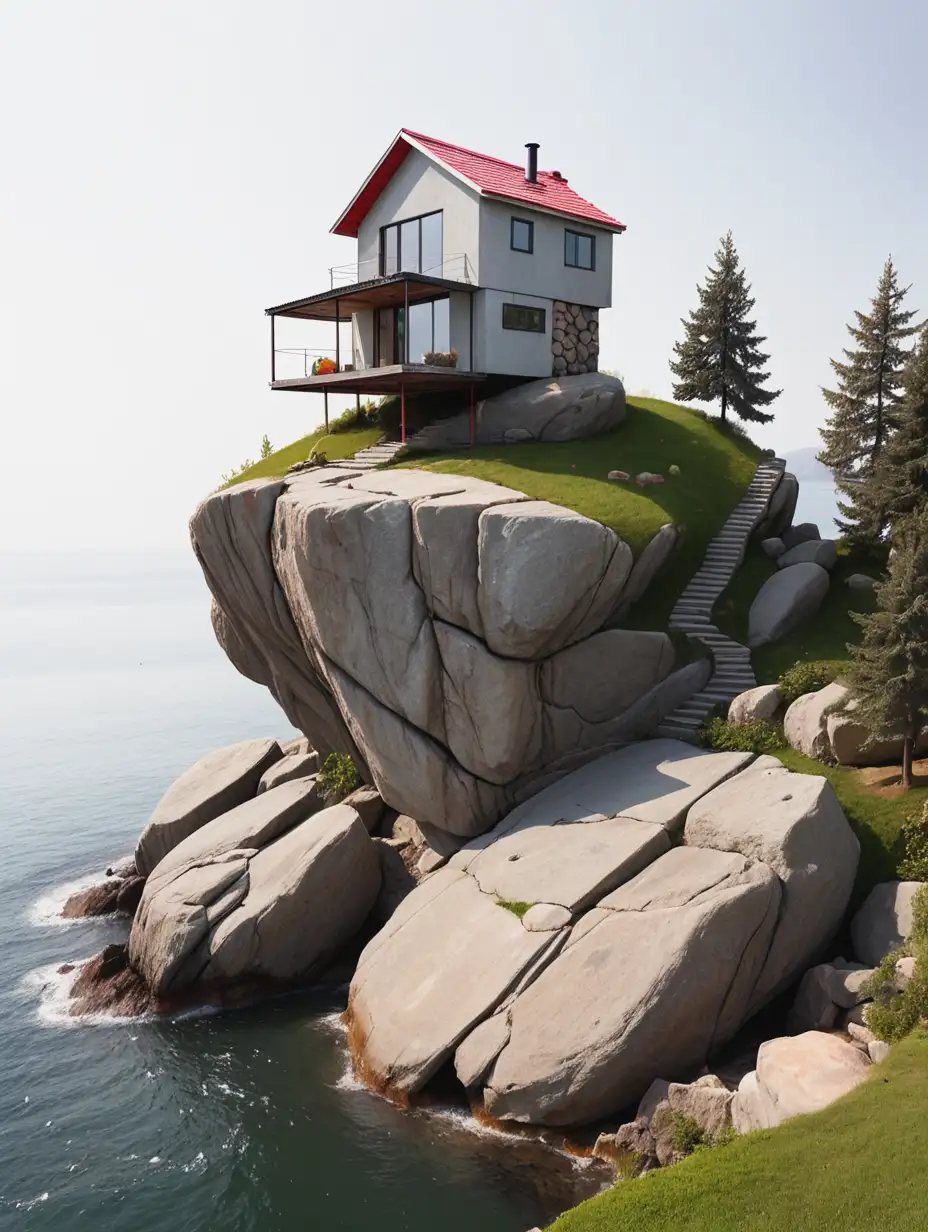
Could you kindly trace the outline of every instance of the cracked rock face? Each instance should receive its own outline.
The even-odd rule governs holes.
[[[526,801],[490,832],[472,840],[412,893],[361,956],[349,999],[352,1045],[360,1070],[378,1084],[402,1093],[416,1092],[452,1057],[459,1077],[496,1117],[535,1124],[574,1125],[592,1121],[637,1100],[656,1077],[684,1078],[731,1038],[752,1013],[810,964],[841,922],[856,873],[859,846],[826,779],[791,773],[770,758],[703,752],[671,739],[637,743],[592,762]]]
[[[161,860],[148,879],[133,924],[128,949],[130,962],[158,999],[175,996],[196,983],[224,983],[253,978],[287,981],[312,975],[356,933],[375,902],[381,883],[380,855],[357,812],[345,803],[321,810],[314,779],[302,779],[274,787],[199,828]]]
[[[666,714],[702,684],[703,662],[673,673],[673,649],[667,635],[611,628],[633,571],[632,550],[609,528],[565,509],[481,480],[409,470],[355,474],[344,469],[305,472],[291,481],[254,481],[215,494],[202,503],[191,520],[192,542],[215,600],[214,628],[231,661],[246,675],[265,684],[322,757],[334,750],[350,753],[390,807],[465,840],[484,831],[533,790],[591,757],[651,733]]]

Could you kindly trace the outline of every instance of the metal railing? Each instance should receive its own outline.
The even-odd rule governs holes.
[[[304,348],[275,348],[275,373],[276,379],[283,380],[299,378],[301,368],[303,376],[310,376],[315,359],[329,358],[335,362],[336,356],[336,349],[319,350]]]
[[[439,264],[419,270],[410,270],[409,273],[420,273],[427,276],[473,284],[473,266],[467,253],[445,255]],[[359,263],[330,267],[330,289],[372,280],[382,277],[379,258],[371,258]],[[398,275],[406,271],[396,271]]]

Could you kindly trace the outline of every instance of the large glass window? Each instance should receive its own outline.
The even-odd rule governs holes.
[[[421,259],[420,272],[438,277],[442,277],[443,255],[443,220],[442,211],[424,216],[421,220]]]
[[[595,237],[565,229],[565,265],[592,271],[595,267]]]
[[[409,344],[408,363],[423,363],[425,354],[429,352],[448,352],[450,348],[450,302],[447,296],[437,300],[410,304],[409,309]],[[398,362],[406,362],[404,347],[404,308],[396,309]]]
[[[419,272],[441,277],[443,272],[443,217],[442,210],[387,226],[381,229],[381,276],[390,276],[400,272]]]
[[[504,329],[531,332],[545,333],[545,322],[546,314],[543,308],[532,307],[508,302],[504,302],[502,306],[502,325]]]
[[[511,221],[511,250],[533,254],[533,233],[534,225],[532,221],[522,219],[512,216]]]

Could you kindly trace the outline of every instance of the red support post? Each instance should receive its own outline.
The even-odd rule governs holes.
[[[470,447],[473,448],[475,444],[476,431],[475,416],[475,392],[473,382],[470,385]]]
[[[328,388],[324,387],[324,404],[325,426],[328,432],[329,420],[328,397]]]
[[[401,443],[405,444],[406,440],[406,415],[405,392],[405,386],[402,382],[400,387],[401,401]]]

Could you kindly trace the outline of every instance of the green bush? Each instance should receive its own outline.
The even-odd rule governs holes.
[[[912,907],[913,914],[912,933],[907,945],[886,955],[862,991],[873,999],[867,1013],[867,1025],[880,1040],[895,1042],[903,1038],[928,1017],[928,885],[924,885],[914,896]],[[901,992],[896,989],[894,981],[896,963],[904,956],[915,957],[915,971],[906,988]]]
[[[750,752],[758,754],[772,753],[784,746],[784,738],[781,728],[763,720],[754,720],[742,725],[734,724],[719,716],[715,716],[708,719],[703,729],[703,740],[707,747],[717,750]]]
[[[711,1140],[701,1126],[692,1118],[681,1112],[674,1112],[672,1116],[671,1131],[671,1139],[674,1150],[680,1154],[689,1155],[699,1148],[711,1144]]]
[[[784,706],[788,706],[799,697],[805,694],[817,691],[834,681],[836,677],[836,670],[833,664],[825,661],[798,662],[780,676],[778,683]]]
[[[325,760],[318,774],[317,783],[327,805],[337,804],[360,785],[360,776],[350,756],[346,754],[331,753]]]
[[[357,406],[348,408],[329,423],[328,433],[339,434],[357,430],[376,425],[380,422],[380,404],[369,400]]]
[[[921,815],[904,822],[900,830],[900,835],[904,846],[905,854],[898,867],[899,877],[904,880],[928,881],[928,808],[923,808]]]

